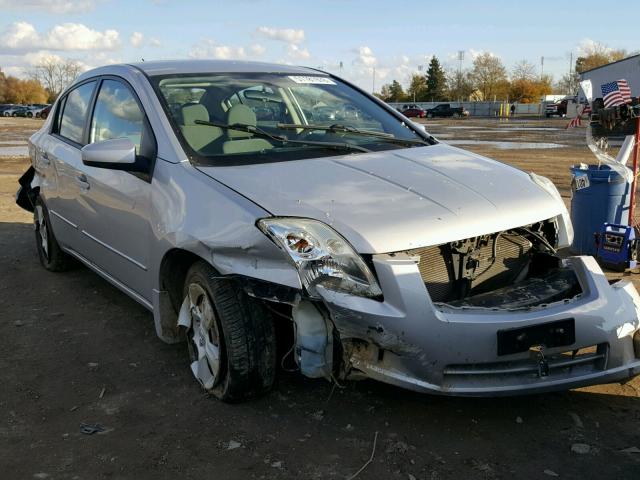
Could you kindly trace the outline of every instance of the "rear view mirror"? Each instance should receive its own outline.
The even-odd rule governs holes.
[[[81,150],[82,160],[85,165],[94,167],[121,170],[141,171],[139,167],[136,163],[136,148],[129,138],[116,138],[97,142],[84,146]]]

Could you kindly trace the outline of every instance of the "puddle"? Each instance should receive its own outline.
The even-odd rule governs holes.
[[[29,154],[28,146],[24,146],[2,147],[0,147],[0,157],[23,156],[28,156]]]
[[[565,145],[554,143],[519,142],[501,141],[468,140],[447,140],[445,143],[452,145],[485,145],[494,147],[501,150],[530,149],[548,149],[563,148],[567,146]]]
[[[554,127],[497,127],[497,130],[502,131],[516,131],[520,132],[533,131],[559,131],[564,129]]]

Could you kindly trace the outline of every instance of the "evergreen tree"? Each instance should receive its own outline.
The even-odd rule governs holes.
[[[440,63],[436,56],[431,58],[427,72],[426,87],[426,96],[429,101],[438,101],[446,99],[446,76],[444,71],[440,64]]]

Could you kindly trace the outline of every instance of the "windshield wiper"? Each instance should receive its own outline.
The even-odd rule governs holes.
[[[287,124],[279,123],[276,127],[283,129],[296,129],[313,130],[333,132],[341,132],[350,133],[361,136],[367,136],[394,143],[405,144],[426,145],[430,145],[429,143],[423,140],[403,139],[396,137],[392,134],[367,130],[361,130],[354,127],[344,125],[336,124],[328,126],[324,125],[304,124]]]
[[[280,142],[284,144],[296,144],[318,146],[332,149],[365,152],[372,151],[362,146],[347,143],[315,141],[307,140],[291,140],[284,136],[272,134],[252,125],[236,124],[227,124],[216,122],[200,120],[195,120],[194,124],[212,126],[228,130],[233,130],[250,133],[256,136]]]

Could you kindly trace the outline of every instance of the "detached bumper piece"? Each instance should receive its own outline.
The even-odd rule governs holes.
[[[26,172],[20,177],[19,182],[20,187],[16,194],[16,204],[25,210],[32,212],[34,211],[35,195],[32,189],[31,185],[35,172],[34,166],[30,166]]]

